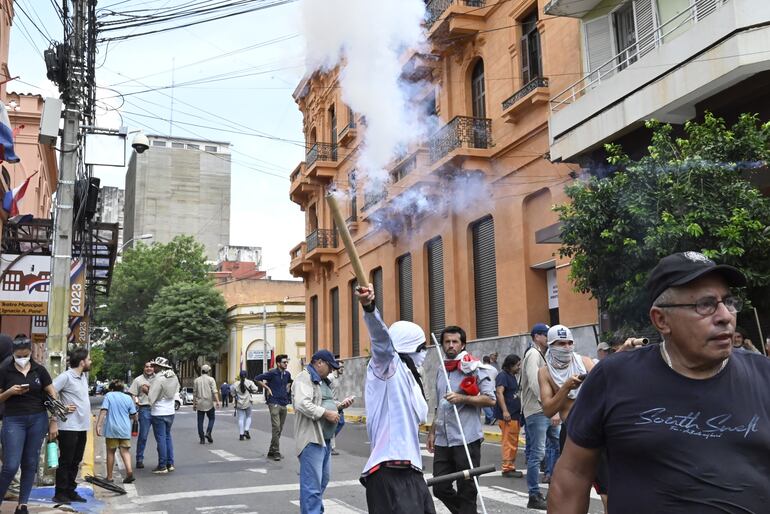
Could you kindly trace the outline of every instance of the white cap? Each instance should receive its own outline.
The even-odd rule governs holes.
[[[554,325],[548,330],[547,337],[547,344],[550,345],[557,341],[567,341],[574,342],[571,330],[567,327],[562,325]]]

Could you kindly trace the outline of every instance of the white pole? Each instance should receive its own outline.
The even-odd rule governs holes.
[[[471,470],[475,468],[471,459],[467,441],[459,415],[458,409],[456,405],[452,404],[456,419],[461,435],[467,459]],[[446,381],[448,393],[450,390],[450,385],[449,376],[443,364],[444,358],[441,347],[436,338],[435,334],[431,333],[433,341],[439,356],[439,368],[443,371]],[[487,512],[482,494],[481,494],[478,477],[474,476],[473,479],[477,490],[477,494],[480,501],[483,513],[487,514]],[[437,422],[434,418],[433,423]],[[437,401],[441,401],[438,398]]]

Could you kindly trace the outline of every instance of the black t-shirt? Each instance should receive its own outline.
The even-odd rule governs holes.
[[[689,379],[675,372],[666,365],[656,344],[633,351],[619,353],[601,361],[588,376],[570,413],[568,435],[575,443],[586,448],[606,447],[609,464],[609,514],[692,514],[729,513],[756,514],[770,512],[770,360],[758,354],[734,352],[724,370],[710,379],[702,380]]]
[[[44,403],[46,396],[44,388],[53,383],[50,375],[44,367],[30,360],[31,367],[26,376],[17,370],[12,359],[0,365],[0,390],[4,391],[15,385],[29,384],[30,388],[26,393],[9,397],[6,401],[4,417],[19,416],[40,413],[46,410]]]
[[[495,382],[495,388],[502,386],[504,387],[503,397],[508,411],[513,421],[518,421],[520,416],[521,404],[518,393],[519,387],[516,378],[512,375],[505,371],[498,372]],[[497,402],[493,410],[495,418],[499,420],[503,420],[503,415],[502,410]]]

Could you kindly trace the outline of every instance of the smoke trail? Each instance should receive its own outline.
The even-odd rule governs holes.
[[[366,129],[358,160],[358,167],[365,179],[363,187],[369,190],[382,190],[389,178],[386,167],[399,150],[422,138],[428,128],[420,119],[420,111],[413,106],[413,89],[400,80],[402,69],[400,57],[408,49],[421,49],[427,45],[422,24],[426,12],[423,0],[303,0],[301,6],[305,34],[307,42],[307,70],[330,70],[341,64],[339,81],[342,89],[342,101],[366,119]]]

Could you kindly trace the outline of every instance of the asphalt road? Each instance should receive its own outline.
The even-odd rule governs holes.
[[[270,422],[266,405],[258,405],[254,412],[250,441],[239,441],[237,425],[231,408],[217,412],[213,444],[200,445],[198,440],[195,415],[190,406],[182,407],[177,413],[173,427],[176,471],[165,475],[153,475],[150,471],[157,463],[155,445],[151,434],[145,456],[146,469],[136,471],[137,481],[127,487],[128,495],[109,498],[107,512],[127,514],[223,514],[290,513],[299,512],[298,461],[295,455],[293,435],[293,414],[288,415],[281,443],[284,460],[277,462],[265,458],[270,438]],[[332,478],[325,495],[326,514],[348,514],[366,512],[365,490],[358,482],[358,477],[368,457],[369,448],[365,425],[348,423],[340,434],[336,447],[341,455],[332,457]],[[503,478],[499,472],[481,478],[481,488],[488,513],[506,513],[543,512],[526,510],[526,479]],[[485,443],[482,448],[482,464],[493,463],[499,464],[500,448],[497,444]],[[431,473],[432,457],[424,451],[425,473]],[[593,499],[591,513],[602,512],[601,503]],[[436,499],[437,513],[449,513]],[[523,468],[523,455],[519,456],[517,468]],[[103,448],[103,443],[99,442],[96,448]]]

